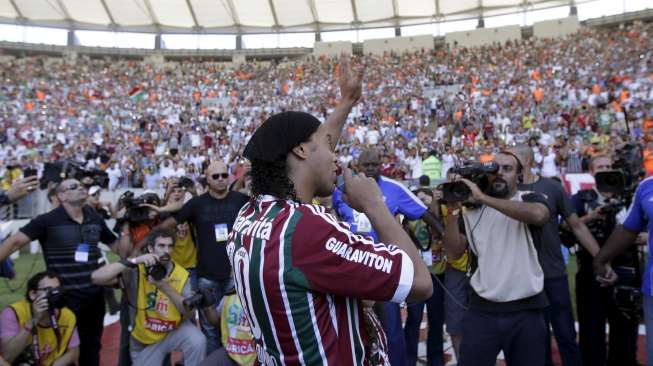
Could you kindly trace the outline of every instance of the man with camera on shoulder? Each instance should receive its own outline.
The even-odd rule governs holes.
[[[443,243],[448,255],[455,259],[463,255],[469,246],[470,252],[471,270],[469,308],[463,322],[460,365],[494,366],[499,352],[503,351],[508,365],[544,365],[545,326],[543,309],[548,305],[543,289],[543,272],[538,259],[538,251],[541,246],[541,228],[549,219],[550,212],[546,200],[542,195],[518,190],[519,163],[517,157],[507,151],[496,154],[494,174],[486,174],[487,183],[482,191],[473,181],[458,177],[453,185],[465,185],[469,193],[466,201],[448,199],[446,192],[461,192],[460,187],[444,188],[448,211],[446,228]]]
[[[618,255],[612,260],[612,266],[619,278],[614,285],[602,286],[594,279],[593,256],[581,247],[577,254],[579,269],[576,275],[576,294],[579,328],[579,341],[584,365],[615,365],[632,366],[637,365],[636,355],[639,323],[638,309],[640,304],[618,301],[620,291],[625,294],[631,289],[637,291],[641,283],[641,277],[636,246],[630,246],[625,252]],[[612,183],[618,183],[622,176],[621,172],[612,170],[612,158],[606,155],[595,155],[590,162],[590,172],[595,178],[596,184],[595,188],[582,190],[572,196],[572,202],[580,219],[586,224],[601,247],[605,244],[609,236],[618,224],[622,222],[626,215],[625,202],[615,192],[624,189],[623,181],[615,187]],[[606,348],[605,325],[607,319],[610,326],[608,345]]]
[[[12,364],[21,365],[67,366],[76,364],[78,360],[80,340],[77,331],[75,314],[64,305],[63,293],[61,289],[61,282],[57,274],[53,272],[39,272],[30,278],[27,283],[27,292],[25,298],[13,303],[4,309],[0,317],[0,356]]]
[[[197,365],[205,358],[206,339],[199,329],[191,322],[192,308],[184,304],[184,299],[191,297],[192,293],[187,271],[175,263],[171,258],[176,236],[172,230],[154,229],[148,235],[146,242],[147,254],[113,263],[96,270],[92,275],[93,283],[100,285],[110,285],[120,280],[124,286],[129,308],[130,351],[133,364],[160,366],[168,353],[179,349],[183,354],[186,365]]]

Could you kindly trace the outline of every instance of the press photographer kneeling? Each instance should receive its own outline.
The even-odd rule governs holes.
[[[122,281],[130,308],[129,314],[130,348],[133,364],[159,366],[161,365],[167,353],[177,350],[182,351],[186,365],[197,365],[205,357],[206,343],[204,335],[190,320],[193,313],[192,306],[184,305],[184,299],[192,296],[188,273],[185,269],[178,265],[170,258],[175,242],[175,232],[163,229],[154,229],[148,235],[146,242],[148,253],[143,255],[107,265],[93,272],[92,279],[96,285],[111,285],[118,280]]]
[[[637,365],[636,355],[641,297],[639,290],[641,283],[641,272],[639,266],[637,246],[630,246],[626,251],[613,259],[612,266],[619,277],[615,286],[601,286],[595,279],[592,265],[593,257],[585,250],[581,248],[578,252],[577,257],[579,268],[576,278],[576,293],[579,328],[579,342],[584,364],[593,365],[615,365],[626,366]],[[612,232],[618,224],[622,223],[626,213],[626,208],[634,191],[627,183],[630,179],[619,170],[613,170],[612,158],[605,155],[594,156],[590,163],[590,173],[595,177],[596,187],[592,189],[582,190],[571,197],[579,218],[584,221],[599,245],[603,246]],[[610,324],[609,345],[606,349],[605,332],[606,319]]]
[[[13,365],[45,365],[65,366],[77,364],[79,355],[79,338],[76,325],[76,318],[72,311],[64,306],[63,293],[61,289],[61,283],[57,274],[50,272],[40,272],[28,279],[26,297],[10,305],[1,313],[0,343],[1,356]]]
[[[455,182],[443,185],[443,193],[449,211],[443,243],[449,256],[455,259],[463,255],[466,248],[470,247],[471,275],[470,284],[472,289],[469,300],[469,309],[463,321],[460,365],[494,366],[499,352],[503,351],[508,365],[544,365],[545,324],[543,310],[548,305],[543,289],[543,272],[538,259],[538,250],[541,246],[541,228],[549,219],[550,211],[542,194],[518,191],[518,177],[523,170],[517,158],[507,151],[496,155],[495,162],[487,163],[483,169],[476,169],[477,174],[464,174],[476,182],[457,176]]]

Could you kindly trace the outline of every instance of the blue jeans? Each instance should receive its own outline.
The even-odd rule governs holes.
[[[402,328],[402,324],[399,304],[387,302],[380,304],[382,307],[382,313],[380,317],[388,343],[388,357],[392,366],[407,366],[406,349],[404,333]]]
[[[563,366],[580,366],[582,363],[580,349],[577,342],[567,275],[559,277],[546,279],[544,281],[544,290],[549,301],[549,305],[544,312],[546,328],[545,349],[545,364],[548,366],[553,366],[551,355],[551,341],[549,323],[552,327],[557,343]]]
[[[510,312],[485,312],[471,309],[466,312],[463,322],[463,331],[460,358],[458,364],[464,366],[494,366],[500,351],[504,352],[505,359],[508,366],[544,366],[542,355],[544,351],[545,326],[543,312],[539,310],[526,310]]]
[[[233,288],[234,284],[232,278],[218,281],[214,281],[203,277],[199,277],[198,282],[198,289],[205,291],[210,291],[215,296],[218,304],[228,290]],[[207,355],[222,347],[221,340],[220,327],[211,325],[200,310],[199,315],[201,328],[207,340]]]
[[[407,312],[407,317],[404,329],[408,365],[416,365],[419,339],[420,327],[422,321],[424,305],[427,307],[428,329],[427,344],[427,365],[432,366],[442,366],[444,353],[443,348],[442,330],[444,322],[444,291],[441,284],[436,279],[435,275],[431,274],[433,285],[433,294],[429,299],[408,305]],[[437,276],[441,283],[444,279],[444,274]]]
[[[194,267],[190,267],[192,268],[186,268],[189,274],[190,285],[192,291],[197,291],[198,287],[198,273],[196,268]]]
[[[653,296],[643,295],[643,306],[645,318],[646,336],[647,363],[647,365],[653,365]]]

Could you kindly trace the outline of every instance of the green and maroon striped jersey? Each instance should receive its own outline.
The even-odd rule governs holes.
[[[413,280],[413,263],[405,252],[393,245],[381,244],[351,232],[346,224],[339,222],[321,206],[296,203],[267,196],[261,196],[246,204],[239,213],[231,232],[227,250],[233,269],[236,289],[249,320],[256,343],[259,363],[266,365],[368,365],[365,352],[368,338],[362,304],[363,299],[381,301],[402,302],[408,294]]]

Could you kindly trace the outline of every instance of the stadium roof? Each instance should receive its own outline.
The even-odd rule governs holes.
[[[0,23],[57,27],[72,29],[162,33],[221,33],[225,34],[318,31],[397,26],[470,18],[513,12],[526,9],[530,10],[570,4],[574,0],[0,0]]]

